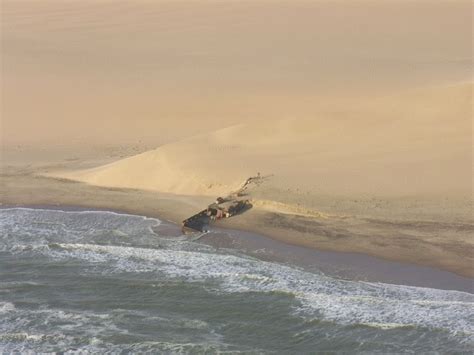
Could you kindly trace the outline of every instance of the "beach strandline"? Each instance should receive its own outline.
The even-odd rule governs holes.
[[[435,268],[406,263],[390,261],[379,258],[357,253],[324,251],[289,244],[255,233],[213,226],[209,233],[190,235],[188,239],[220,249],[233,249],[259,259],[267,261],[285,264],[312,272],[321,272],[329,276],[342,279],[393,284],[449,290],[453,290],[474,293],[474,286],[473,279]],[[2,205],[0,209],[17,208],[69,211],[102,211],[120,214],[128,214],[123,211],[79,206],[61,205],[50,205],[16,206]],[[157,235],[173,237],[178,237],[182,235],[180,227],[176,224],[165,219],[158,218],[163,222],[153,228]]]

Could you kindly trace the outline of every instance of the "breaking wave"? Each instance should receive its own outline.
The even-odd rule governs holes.
[[[152,218],[98,211],[89,212],[24,209],[0,209],[0,224],[2,236],[0,243],[0,255],[65,265],[80,263],[83,273],[92,277],[105,277],[117,275],[134,275],[159,285],[171,282],[199,286],[215,296],[245,294],[280,295],[290,300],[293,316],[308,322],[316,320],[345,327],[358,327],[383,331],[423,329],[448,334],[461,344],[472,344],[474,337],[474,295],[465,292],[366,282],[342,280],[290,266],[261,260],[242,254],[229,252],[189,241],[183,237],[172,238],[158,235],[153,230],[162,222]],[[0,345],[6,350],[19,350],[13,344],[30,344],[33,349],[37,343],[75,344],[63,331],[68,323],[83,330],[90,342],[76,344],[78,348],[94,351],[101,348],[114,349],[113,335],[109,340],[93,336],[104,331],[125,335],[115,320],[120,311],[115,308],[109,312],[73,311],[29,308],[11,301],[1,301],[4,293],[0,292]],[[204,320],[188,320],[187,328],[192,326],[214,335],[202,343],[186,343],[163,341],[154,342],[146,339],[142,342],[129,344],[127,349],[134,351],[160,350],[173,352],[230,350],[220,335]],[[26,331],[24,321],[29,319],[54,324],[62,324],[58,333],[33,333]],[[1,280],[0,290],[41,287],[28,280],[24,284]]]

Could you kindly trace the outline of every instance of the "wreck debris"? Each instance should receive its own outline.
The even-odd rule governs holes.
[[[258,172],[256,176],[251,177],[247,178],[241,186],[237,191],[231,193],[228,197],[237,197],[244,196],[246,191],[252,186],[252,184],[255,186],[259,186],[263,183],[273,175],[261,176],[260,172]]]
[[[182,222],[182,227],[183,233],[205,232],[210,223],[220,219],[231,217],[244,212],[253,207],[249,199],[242,199],[251,185],[258,186],[271,176],[262,177],[259,172],[256,176],[250,177],[246,179],[239,189],[224,197],[218,197],[214,203],[210,204],[207,208],[188,218]]]

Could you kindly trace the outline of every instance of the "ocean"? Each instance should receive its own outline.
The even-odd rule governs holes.
[[[474,346],[474,295],[468,292],[338,278],[318,270],[251,255],[237,248],[212,246],[188,236],[167,235],[166,229],[159,229],[164,222],[157,219],[104,211],[85,211],[18,208],[0,208],[0,352],[112,352],[197,353],[302,354],[323,352],[362,353],[471,353]]]

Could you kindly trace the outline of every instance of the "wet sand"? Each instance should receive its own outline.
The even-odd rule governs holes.
[[[346,257],[362,254],[395,262],[414,264],[451,272],[464,277],[473,277],[472,233],[474,225],[464,217],[459,220],[443,221],[425,221],[416,215],[417,219],[386,219],[383,214],[375,218],[361,217],[356,214],[349,218],[305,216],[267,211],[255,207],[243,215],[218,222],[215,226],[264,235],[276,241],[305,249],[330,252],[343,252]],[[211,198],[204,196],[184,196],[139,190],[97,187],[81,183],[39,176],[35,173],[49,168],[23,167],[5,167],[0,176],[0,201],[1,205],[29,206],[42,205],[59,206],[74,206],[122,211],[127,213],[154,217],[180,225],[181,221],[199,211],[212,202]],[[324,200],[320,199],[320,203],[324,210]],[[403,211],[404,201],[398,211]],[[443,210],[437,205],[436,211]],[[453,207],[449,212],[457,212]]]
[[[350,280],[384,283],[460,291],[474,293],[474,279],[457,275],[451,272],[414,264],[389,261],[367,255],[355,253],[322,251],[289,244],[255,233],[217,227],[212,226],[210,233],[189,235],[190,239],[218,248],[237,250],[256,258],[267,261],[281,263],[313,272],[320,272],[333,277]],[[2,205],[0,208],[20,207],[69,211],[107,211],[119,213],[125,213],[125,211],[75,206],[57,206],[53,205],[15,206]],[[181,227],[162,218],[162,223],[154,228],[154,232],[161,236],[182,236]]]
[[[310,271],[320,271],[328,275],[345,279],[415,286],[451,290],[456,290],[474,293],[474,279],[457,275],[453,273],[429,267],[406,263],[394,262],[358,253],[322,251],[284,243],[258,234],[234,230],[216,229],[214,232],[201,238],[202,242],[220,247],[229,243],[228,247],[241,249],[250,254],[262,259],[280,262],[298,266]]]

